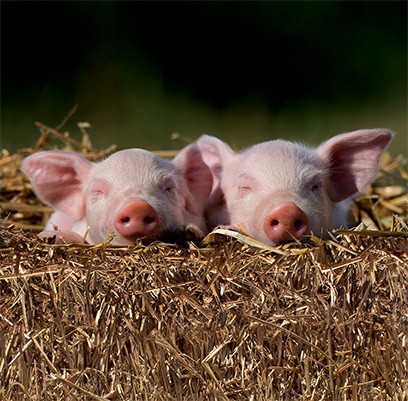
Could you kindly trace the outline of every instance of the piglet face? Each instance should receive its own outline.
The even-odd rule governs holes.
[[[114,154],[94,167],[89,175],[84,193],[86,206],[86,219],[89,226],[89,236],[91,241],[95,243],[101,242],[106,238],[109,231],[115,233],[112,243],[123,244],[134,242],[138,238],[143,238],[147,241],[158,238],[166,231],[171,231],[185,224],[184,213],[186,201],[182,195],[182,180],[172,162],[158,158],[150,152],[139,149],[129,149]]]
[[[41,200],[56,210],[46,227],[42,236],[49,236],[57,230],[62,233],[63,238],[78,238],[85,237],[89,243],[97,243],[107,240],[109,232],[114,234],[112,244],[131,244],[137,239],[142,239],[147,242],[164,237],[171,238],[168,233],[182,230],[189,225],[201,236],[207,231],[204,219],[204,206],[212,186],[212,178],[210,170],[202,160],[196,145],[189,145],[181,151],[173,161],[163,160],[152,153],[141,149],[129,149],[117,152],[100,163],[92,163],[78,154],[60,151],[40,152],[28,157],[23,161],[22,170],[31,180],[34,191]]]
[[[268,244],[273,244],[295,240],[303,240],[310,232],[325,237],[328,230],[349,224],[347,205],[351,196],[364,189],[376,172],[381,154],[393,136],[391,132],[385,129],[376,130],[361,130],[335,136],[314,149],[286,141],[276,140],[258,144],[239,153],[234,152],[229,146],[215,137],[203,136],[197,142],[201,150],[204,160],[211,169],[213,176],[213,185],[207,209],[210,226],[227,225],[237,226],[249,235]]]
[[[334,205],[327,192],[327,173],[324,163],[312,152],[307,149],[293,143],[282,141],[272,141],[256,145],[241,154],[237,154],[225,165],[224,174],[221,181],[221,189],[224,194],[226,207],[233,225],[239,224],[246,233],[266,243],[274,243],[300,239],[304,238],[310,231],[319,234],[328,229],[333,223]]]

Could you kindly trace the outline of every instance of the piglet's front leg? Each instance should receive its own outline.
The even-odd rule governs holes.
[[[38,234],[39,238],[45,240],[49,243],[54,244],[71,244],[69,243],[82,244],[87,243],[83,236],[79,235],[79,234],[72,231],[58,230],[44,230]]]

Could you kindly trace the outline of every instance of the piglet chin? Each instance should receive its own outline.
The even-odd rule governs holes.
[[[125,238],[119,234],[115,233],[112,240],[111,239],[110,244],[114,245],[133,246],[139,243],[141,243],[144,245],[148,245],[155,241],[159,239],[159,235],[151,236],[137,236]]]

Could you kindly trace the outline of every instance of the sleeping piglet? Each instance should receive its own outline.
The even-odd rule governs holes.
[[[311,232],[324,238],[328,230],[350,225],[349,216],[350,197],[363,189],[370,182],[377,170],[381,154],[392,138],[394,134],[386,129],[371,129],[336,135],[316,148],[310,148],[284,140],[273,140],[255,145],[239,153],[234,152],[226,143],[214,137],[206,135],[201,136],[197,142],[203,158],[213,173],[213,188],[207,207],[207,217],[210,228],[222,225],[232,226],[257,239],[271,245],[294,240],[301,240]]]
[[[171,236],[171,233],[191,229],[198,237],[206,233],[206,224],[204,218],[204,207],[211,190],[212,182],[211,172],[202,159],[197,145],[191,144],[186,147],[171,161],[165,160],[146,150],[138,149],[130,149],[118,151],[99,163],[92,163],[79,154],[63,151],[45,151],[36,153],[24,159],[21,168],[31,181],[34,191],[38,198],[55,209],[40,237],[54,236],[67,242],[83,242],[85,236],[88,243],[99,243],[106,240],[110,232],[114,234],[111,244],[131,244],[141,237],[146,242]]]

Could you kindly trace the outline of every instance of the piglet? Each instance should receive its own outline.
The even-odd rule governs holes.
[[[234,152],[227,144],[214,137],[206,135],[201,136],[197,142],[204,160],[211,169],[213,176],[213,189],[207,205],[207,216],[210,228],[222,225],[232,226],[269,245],[303,239],[312,232],[324,238],[329,230],[350,225],[349,213],[350,197],[363,189],[370,182],[377,170],[381,154],[394,135],[387,128],[357,131],[336,135],[316,148],[310,148],[284,140],[275,140],[257,144],[239,153]]]
[[[199,237],[205,234],[207,229],[204,217],[204,207],[212,186],[212,174],[202,159],[197,145],[191,144],[186,147],[171,161],[161,159],[151,152],[140,149],[130,149],[118,151],[99,163],[92,163],[79,154],[63,151],[45,151],[36,153],[24,159],[21,168],[31,181],[33,189],[39,199],[56,210],[52,215],[40,237],[54,236],[66,242],[83,242],[85,238],[88,243],[94,244],[104,241],[113,233],[112,244],[132,244],[138,239],[148,242],[158,239],[171,238],[172,233],[190,229]]]

